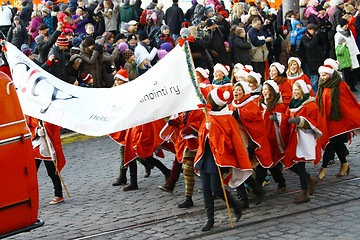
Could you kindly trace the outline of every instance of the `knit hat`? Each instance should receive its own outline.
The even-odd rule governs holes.
[[[68,8],[68,4],[64,3],[60,5],[60,11],[63,12]]]
[[[157,51],[157,55],[160,60],[167,55],[168,52],[165,50],[161,49]]]
[[[337,71],[339,68],[339,62],[336,60],[329,58],[324,61],[324,65],[330,65],[333,69]]]
[[[331,65],[323,65],[321,66],[320,66],[318,70],[319,74],[322,73],[333,74],[335,70],[333,68]]]
[[[229,66],[218,63],[214,66],[214,72],[218,70],[220,70],[226,77],[229,73],[230,68]]]
[[[213,8],[210,6],[206,6],[205,9],[205,15],[208,15],[210,12],[214,12]]]
[[[307,30],[314,29],[316,30],[318,28],[317,25],[313,24],[314,23],[309,23],[306,27]]]
[[[171,28],[167,25],[162,25],[160,31],[161,29],[161,33],[162,32],[167,29],[169,29]]]
[[[330,0],[330,5],[332,6],[336,6],[340,5],[344,3],[344,0]]]
[[[253,71],[252,71],[247,75],[250,76],[251,76],[255,78],[257,82],[258,85],[260,85],[261,81],[261,76],[262,78],[261,74],[257,73]]]
[[[277,69],[280,75],[284,73],[285,69],[285,66],[278,62],[275,62],[271,64],[269,68],[269,69],[273,66],[275,66]]]
[[[120,51],[120,52],[124,52],[128,47],[128,46],[125,42],[121,42],[118,47]]]
[[[128,43],[131,39],[133,39],[137,40],[137,37],[134,35],[130,34],[127,38]]]
[[[240,63],[236,63],[234,66],[234,68],[243,69],[244,67],[244,65]]]
[[[118,78],[122,80],[127,82],[129,81],[128,72],[124,69],[120,68],[120,70],[115,74],[114,78]]]
[[[318,4],[320,5],[316,6],[316,11],[318,12],[322,10],[324,10],[326,9],[322,6],[324,5]]]
[[[142,41],[148,39],[148,35],[144,32],[141,32],[139,35],[139,40]]]
[[[221,106],[223,106],[228,103],[231,99],[231,95],[229,91],[223,88],[224,89],[218,88],[214,88],[214,89],[210,91],[210,95],[216,105]]]
[[[45,6],[43,6],[41,10],[43,12],[47,14],[51,13],[50,12],[50,9]]]
[[[24,54],[28,57],[28,56],[32,54],[32,49],[25,49],[21,52]]]
[[[345,18],[340,18],[339,22],[338,22],[340,26],[341,27],[342,27],[348,24],[349,23],[348,20],[344,19]]]
[[[81,75],[83,82],[88,83],[86,84],[90,83],[90,82],[93,78],[91,74],[86,73],[82,73]]]
[[[88,37],[84,39],[82,43],[85,48],[90,46],[95,45],[95,40],[93,38],[89,37]]]
[[[233,87],[233,89],[237,86],[241,86],[244,92],[244,96],[245,95],[251,94],[252,91],[248,83],[244,81],[239,81],[238,83],[237,81]]]
[[[208,69],[203,69],[205,68],[197,67],[199,68],[194,69],[201,74],[204,78],[209,78],[209,73],[210,73]]]
[[[38,44],[40,44],[44,42],[45,35],[41,34],[40,34],[36,37],[35,38],[35,42]]]
[[[53,6],[53,2],[49,0],[46,2],[46,6]]]
[[[20,21],[20,17],[17,15],[15,15],[13,19],[15,21],[16,20]]]
[[[242,77],[246,78],[249,74],[251,71],[252,70],[248,69],[244,66],[243,68],[238,70],[234,75],[236,76],[234,77]]]
[[[114,38],[114,42],[116,42],[121,39],[126,39],[126,36],[124,34],[121,33],[117,34]]]
[[[162,50],[166,50],[168,52],[172,50],[173,49],[172,45],[168,42],[164,42],[166,43],[162,43],[160,46],[160,47]]]
[[[82,41],[82,39],[78,37],[74,38],[73,37],[72,42],[73,46],[78,47],[79,47]]]
[[[323,6],[323,7],[325,10],[329,8],[330,7],[331,7],[329,2],[325,2]]]
[[[133,54],[134,56],[134,53],[131,49],[127,48],[123,53],[123,55],[125,59],[126,60],[128,60]]]
[[[184,37],[187,38],[190,34],[191,36],[191,31],[187,28],[182,28],[180,31],[180,35],[183,39]]]
[[[297,62],[298,66],[301,67],[301,62],[299,58],[295,57],[290,57],[288,60],[288,66],[292,60],[293,61]]]
[[[38,28],[38,30],[42,30],[49,29],[48,25],[46,24],[41,24]]]
[[[31,48],[26,44],[22,44],[21,47],[20,51],[21,50],[22,51],[26,49],[27,49]]]
[[[62,33],[58,38],[56,42],[57,45],[60,46],[68,46],[69,44],[69,42],[66,36]]]
[[[303,94],[307,94],[309,93],[309,89],[307,84],[306,84],[304,80],[301,79],[296,81],[295,82],[293,86],[294,89],[295,84],[299,84],[300,87],[303,93]]]
[[[273,80],[268,80],[264,82],[264,84],[268,84],[269,85],[274,89],[276,93],[279,93],[279,87],[277,83]]]

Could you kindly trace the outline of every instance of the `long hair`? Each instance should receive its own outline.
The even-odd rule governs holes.
[[[270,99],[265,103],[265,100],[263,95],[261,92],[261,98],[260,96],[259,104],[263,103],[266,105],[267,109],[267,111],[273,111],[279,100],[281,95],[279,94],[281,93],[276,93],[272,86],[269,84],[265,83],[263,87],[266,85],[269,87],[270,91]]]

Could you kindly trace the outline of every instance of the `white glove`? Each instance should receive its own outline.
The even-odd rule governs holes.
[[[44,129],[42,128],[38,128],[37,131],[37,135],[41,136],[39,137],[44,137],[45,135]]]
[[[205,125],[208,130],[209,130],[211,126],[211,122],[206,122]]]

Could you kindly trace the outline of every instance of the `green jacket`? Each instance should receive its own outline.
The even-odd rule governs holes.
[[[129,5],[125,5],[121,7],[119,11],[119,17],[120,21],[119,24],[123,23],[121,22],[126,22],[126,23],[130,21],[131,20],[136,20],[138,16],[134,8],[133,8]]]
[[[351,56],[350,53],[349,48],[345,45],[343,45],[339,44],[335,49],[336,54],[338,62],[339,62],[339,70],[341,70],[345,68],[351,68],[352,66]]]

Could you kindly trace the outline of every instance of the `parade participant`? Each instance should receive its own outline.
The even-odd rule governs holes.
[[[261,74],[251,71],[245,80],[248,84],[251,89],[251,100],[253,101],[258,105],[259,100],[261,96],[261,86],[262,88],[261,81]]]
[[[230,93],[221,89],[215,88],[208,94],[208,101],[212,107],[208,116],[209,122],[202,121],[199,131],[199,148],[196,155],[194,163],[195,168],[200,172],[205,209],[207,217],[207,221],[201,228],[202,231],[210,230],[214,224],[214,197],[217,196],[224,200],[226,199],[222,189],[218,168],[221,167],[224,178],[224,183],[232,187],[237,187],[247,179],[252,174],[252,166],[246,150],[242,141],[240,132],[237,126],[237,122],[232,116],[232,112],[225,108],[227,101],[230,101]],[[241,206],[235,198],[230,192],[226,191],[228,201],[230,205],[235,211],[235,221],[239,220],[241,216]]]
[[[264,132],[266,132],[264,123],[260,109],[252,99],[251,93],[251,89],[247,82],[242,81],[235,84],[233,91],[234,99],[229,106],[229,110],[233,112],[233,117],[237,120],[239,128],[244,145],[247,150],[249,158],[254,169],[259,163],[265,168],[269,168],[273,163],[270,152],[270,146],[267,138]],[[256,197],[256,204],[260,204],[265,196],[265,190],[263,190],[261,185],[251,176],[244,182],[253,190]],[[243,183],[237,190],[239,199],[243,204],[243,208],[249,208],[249,200]]]
[[[239,70],[244,68],[244,65],[240,63],[236,63],[233,68],[231,75],[230,83],[231,81],[232,85],[235,81],[235,78],[234,80],[236,72],[239,71]]]
[[[279,161],[283,159],[289,133],[289,127],[287,123],[287,118],[285,114],[287,110],[287,105],[283,103],[279,89],[278,84],[272,80],[268,80],[264,82],[262,90],[261,97],[259,101],[259,105],[262,112],[265,125],[266,133],[268,140],[270,144],[271,153],[274,164],[269,170],[278,186],[277,193],[284,192],[286,189],[286,183],[282,173],[279,165]],[[261,165],[258,165],[256,169],[256,178],[260,185],[262,184],[267,174],[267,169],[262,167]]]
[[[235,85],[235,83],[241,81],[245,81],[246,78],[253,69],[250,65],[247,65],[237,71],[236,72],[234,75],[234,78],[232,82],[232,85]]]
[[[165,125],[165,122],[162,118],[158,120],[128,129],[125,138],[124,163],[125,166],[130,165],[130,183],[127,187],[123,188],[123,191],[138,190],[137,179],[137,168],[136,161],[133,161],[139,158],[144,159],[150,166],[154,166],[158,168],[164,175],[166,180],[170,175],[170,171],[162,162],[152,156],[156,149],[159,154],[158,148],[164,141],[160,138],[159,134],[161,130]]]
[[[293,97],[289,105],[288,115],[290,116],[288,123],[291,124],[288,145],[285,151],[285,155],[283,161],[285,168],[289,168],[299,176],[301,187],[301,192],[298,197],[294,200],[294,203],[301,203],[308,202],[310,199],[309,195],[314,193],[316,182],[317,184],[317,178],[313,177],[306,171],[305,164],[307,162],[314,162],[314,165],[318,164],[321,159],[321,144],[319,139],[322,133],[319,129],[318,119],[319,109],[315,101],[315,98],[310,96],[310,93],[307,85],[304,80],[297,80],[293,86]]]
[[[344,143],[349,140],[352,132],[357,133],[360,127],[360,106],[357,100],[350,90],[346,83],[342,79],[332,66],[328,65],[324,65],[319,68],[320,79],[318,93],[316,97],[319,108],[320,109],[319,120],[323,130],[323,134],[321,138],[321,142],[322,146],[325,150],[323,156],[323,163],[318,175],[319,179],[322,180],[326,173],[326,168],[328,164],[335,152],[339,158],[341,165],[340,171],[337,175],[337,177],[341,177],[345,175],[345,173],[349,174],[350,168],[346,160],[346,155],[349,153]]]
[[[199,86],[202,93],[206,100],[208,94],[211,90],[212,89],[211,86],[209,79],[209,75],[210,73],[208,69],[204,69],[204,68],[199,67],[195,69],[196,73],[197,81]]]
[[[281,94],[283,103],[288,104],[289,104],[290,101],[292,97],[292,91],[290,83],[289,83],[287,78],[284,76],[285,66],[280,63],[276,62],[275,62],[270,65],[269,69],[269,73],[270,77],[269,80],[274,80],[277,84],[279,86],[279,90]]]
[[[120,155],[120,173],[118,179],[111,185],[116,186],[125,185],[127,182],[126,171],[127,173],[127,167],[124,166],[124,162],[125,142],[126,144],[125,138],[127,131],[128,130],[125,130],[110,134],[109,133],[109,138],[110,137],[116,142],[120,145],[119,151]],[[114,87],[120,86],[130,81],[129,80],[129,79],[127,71],[123,69],[120,69],[116,74],[114,77]],[[151,172],[151,166],[141,159],[136,159],[144,165],[146,170],[146,174],[145,177],[149,177]],[[130,166],[129,164],[130,172],[133,172],[134,164],[131,164]],[[136,163],[135,161],[135,165],[137,169]]]
[[[172,127],[166,131],[165,128],[162,130],[161,134],[167,132],[167,136],[177,137],[174,142],[176,157],[179,163],[184,163],[184,167],[185,189],[186,187],[185,196],[185,200],[177,206],[180,208],[188,208],[194,206],[192,199],[195,181],[194,178],[194,160],[198,147],[198,141],[197,137],[199,128],[204,118],[204,114],[202,110],[194,110],[180,113],[177,117],[172,117],[168,122],[168,126]],[[168,188],[174,187],[172,186],[165,186]]]
[[[229,66],[218,63],[214,67],[214,74],[213,72],[214,78],[212,82],[212,87],[211,89],[215,88],[219,88],[223,90],[227,90],[231,95],[231,99],[229,100],[232,100],[232,85],[228,76],[230,68]]]
[[[49,177],[50,177],[53,183],[55,197],[48,203],[52,205],[60,203],[64,201],[61,182],[59,175],[56,169],[55,165],[56,163],[59,173],[65,165],[66,161],[63,153],[60,136],[60,127],[47,122],[42,121],[26,115],[27,124],[32,132],[32,139],[33,149],[35,157],[37,170],[38,169],[43,159]],[[55,159],[55,163],[51,161]]]
[[[293,86],[293,84],[298,80],[304,80],[310,90],[309,89],[310,96],[314,97],[315,96],[313,91],[312,88],[310,80],[308,76],[304,74],[303,70],[301,68],[301,62],[299,58],[295,57],[290,57],[288,60],[288,68],[286,72],[288,81],[290,84],[292,88]]]

